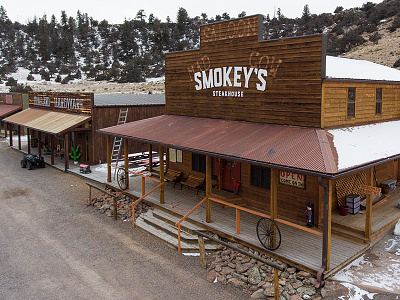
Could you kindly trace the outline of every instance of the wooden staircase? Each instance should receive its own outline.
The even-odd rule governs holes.
[[[181,218],[164,211],[156,208],[153,210],[149,210],[145,213],[142,213],[139,218],[135,222],[135,226],[144,230],[150,234],[160,238],[174,248],[178,250],[178,230],[175,225]],[[194,230],[206,232],[204,228],[187,221],[183,221],[181,224],[181,251],[184,253],[188,253],[199,252],[198,241],[198,236],[192,232]],[[205,240],[205,251],[210,252],[217,251],[216,244],[206,239]]]

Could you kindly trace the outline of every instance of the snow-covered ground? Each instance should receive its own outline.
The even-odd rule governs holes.
[[[28,81],[27,77],[31,71],[27,69],[19,67],[17,72],[11,74],[7,77],[12,77],[20,83],[29,85],[35,92],[87,92],[99,94],[124,93],[146,93],[161,94],[165,93],[165,78],[163,77],[146,79],[146,82],[140,83],[119,83],[113,82],[78,79],[71,80],[68,84],[63,84],[55,82],[55,76],[49,81],[42,80],[40,75],[36,74],[32,74],[35,80],[33,81]],[[9,92],[9,87],[4,84],[0,84],[0,93]],[[62,79],[67,75],[61,75]]]

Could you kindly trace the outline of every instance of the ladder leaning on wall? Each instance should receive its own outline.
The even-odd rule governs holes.
[[[122,138],[118,137],[114,137],[113,147],[112,151],[111,164],[117,166],[118,166],[121,150],[123,142]],[[128,108],[121,108],[119,114],[119,116],[117,125],[125,124],[127,119],[128,112]],[[115,180],[116,171],[119,169],[115,168],[114,177]]]

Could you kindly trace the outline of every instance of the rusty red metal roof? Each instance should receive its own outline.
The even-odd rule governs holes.
[[[22,109],[22,107],[17,105],[0,104],[0,118],[4,118],[15,112],[16,112]]]
[[[281,125],[267,124],[228,120],[171,115],[163,115],[157,117],[146,119],[102,129],[98,131],[110,135],[134,139],[161,145],[215,156],[248,161],[256,164],[275,165],[321,173],[337,173],[337,155],[333,146],[332,137],[324,129]]]

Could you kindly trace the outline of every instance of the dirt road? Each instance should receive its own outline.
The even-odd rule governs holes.
[[[84,197],[88,194],[88,189],[83,179],[59,171],[51,167],[29,171],[20,167],[21,153],[7,147],[7,143],[0,137],[0,299],[199,299],[249,299],[240,290],[229,285],[213,284],[206,281],[206,271],[200,267],[199,258],[184,256],[139,229],[133,229],[130,222],[115,221],[84,205]]]

